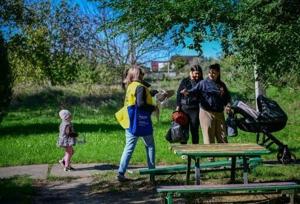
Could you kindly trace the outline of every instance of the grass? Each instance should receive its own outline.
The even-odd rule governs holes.
[[[32,196],[34,196],[34,190],[32,186],[32,181],[30,178],[26,177],[12,177],[14,178],[4,179],[0,179],[0,193],[1,191],[0,198],[0,202],[3,203],[31,203],[32,199]]]
[[[118,165],[120,157],[122,153],[125,142],[124,130],[119,126],[114,117],[114,113],[122,106],[124,92],[117,87],[110,87],[94,86],[86,87],[78,84],[67,88],[65,87],[42,87],[26,88],[18,87],[15,92],[15,96],[8,115],[4,119],[0,126],[0,166],[28,165],[29,164],[42,164],[46,163],[51,164],[57,163],[58,159],[62,157],[63,153],[62,149],[56,147],[56,142],[58,135],[58,128],[60,121],[58,116],[58,112],[61,107],[68,108],[73,114],[73,121],[75,129],[79,132],[80,136],[86,138],[86,143],[75,147],[75,154],[73,158],[73,163],[109,163]],[[300,159],[300,139],[299,135],[300,129],[300,95],[291,89],[284,89],[270,88],[268,91],[268,96],[278,102],[288,115],[289,117],[288,123],[284,129],[273,134],[280,140],[289,146],[290,150]],[[170,116],[175,107],[175,96],[162,108],[160,122],[153,118],[154,126],[154,132],[156,147],[156,160],[159,165],[164,164],[169,164],[182,163],[182,160],[169,150],[170,145],[164,138],[167,131],[170,125]],[[260,167],[254,174],[256,178],[278,178],[277,171],[282,179],[300,179],[300,169],[299,165],[278,165],[274,168]],[[229,138],[229,143],[255,143],[256,139],[255,133],[247,133],[239,130],[239,135],[233,138]],[[146,164],[146,159],[144,146],[140,140],[131,160],[131,164]],[[177,87],[176,82],[166,82],[162,81],[155,85],[154,88],[167,87]],[[276,160],[277,148],[274,144],[270,149],[273,153],[262,158],[268,160]],[[202,143],[202,138],[200,135],[200,143]]]

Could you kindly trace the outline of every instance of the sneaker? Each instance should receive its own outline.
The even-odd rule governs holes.
[[[125,182],[131,180],[127,178],[123,175],[120,174],[116,177],[119,182]]]
[[[64,169],[65,165],[65,161],[62,159],[63,160],[59,160],[59,163]]]
[[[68,167],[68,168],[73,171],[76,169],[71,166]]]
[[[64,171],[74,171],[75,169],[73,167],[69,166],[67,167],[66,168],[65,166]]]

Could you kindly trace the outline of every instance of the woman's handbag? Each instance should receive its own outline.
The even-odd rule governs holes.
[[[174,121],[171,122],[171,127],[168,131],[165,137],[167,141],[169,141],[171,143],[181,142],[186,143],[188,140],[189,135],[188,130],[189,129],[185,128],[179,124]]]
[[[228,114],[228,116],[225,122],[227,129],[227,136],[230,137],[234,137],[238,135],[238,132],[236,119],[232,114]]]
[[[174,111],[171,116],[171,120],[174,121],[182,126],[187,126],[189,122],[189,118],[188,117],[184,112],[180,111]]]

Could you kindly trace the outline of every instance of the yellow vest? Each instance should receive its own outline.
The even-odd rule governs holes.
[[[131,83],[130,83],[127,89],[124,104],[124,106],[130,106],[135,105],[136,101],[136,89],[138,86],[142,86],[145,87],[146,93],[146,103],[149,105],[153,105],[153,102],[149,89],[141,83],[136,81]]]
[[[146,93],[146,103],[149,105],[153,105],[153,102],[149,89],[141,83],[139,82],[133,82],[129,84],[127,89],[124,102],[124,106],[116,113],[115,112],[115,116],[120,125],[125,129],[129,128],[130,124],[130,121],[128,113],[128,107],[131,106],[135,105],[136,101],[136,95],[135,97],[136,92],[136,88],[139,86],[141,86],[145,87]]]

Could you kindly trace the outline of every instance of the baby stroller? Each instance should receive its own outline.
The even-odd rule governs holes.
[[[243,131],[256,133],[256,140],[257,144],[264,145],[268,148],[275,143],[278,147],[277,160],[281,163],[286,164],[296,160],[295,155],[290,152],[287,145],[284,144],[273,135],[270,133],[278,131],[284,128],[288,119],[286,114],[275,101],[269,99],[261,95],[257,97],[257,103],[259,112],[253,109],[246,104],[240,101],[236,101],[232,106],[233,114],[237,127]],[[260,133],[262,133],[262,138],[260,143]]]

